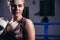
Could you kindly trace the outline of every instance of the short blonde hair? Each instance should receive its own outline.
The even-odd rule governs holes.
[[[14,3],[14,0],[8,0],[9,4],[10,5]],[[24,6],[25,5],[25,1],[27,0],[21,0],[24,2]]]
[[[14,2],[14,0],[7,0],[10,2]],[[24,2],[25,2],[25,0],[21,0]]]

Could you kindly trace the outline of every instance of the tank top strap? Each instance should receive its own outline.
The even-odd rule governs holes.
[[[25,22],[26,18],[24,16],[23,19],[22,17],[20,21],[17,22],[23,27],[25,26]]]

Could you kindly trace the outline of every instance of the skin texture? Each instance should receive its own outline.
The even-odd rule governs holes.
[[[18,22],[23,16],[22,15],[24,8],[25,4],[24,6],[25,0],[13,0],[13,4],[11,0],[10,4],[11,2],[10,9],[10,10],[12,14],[12,20],[10,21],[17,21]],[[35,29],[33,23],[30,19],[26,19],[25,22],[26,23],[25,26],[26,29],[28,34],[27,33],[28,37],[28,40],[35,40]]]

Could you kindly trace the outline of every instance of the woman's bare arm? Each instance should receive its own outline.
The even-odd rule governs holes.
[[[28,33],[28,40],[35,40],[35,31],[34,26],[31,20],[30,19],[26,19],[26,25],[25,26]]]

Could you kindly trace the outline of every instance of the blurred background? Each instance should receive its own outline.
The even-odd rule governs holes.
[[[24,17],[29,18],[34,22],[60,22],[60,0],[26,0],[25,7],[25,11],[24,9],[23,15]],[[0,0],[0,17],[6,17],[10,22],[11,16],[11,14],[8,7],[7,0]],[[49,25],[48,28],[48,34],[60,34],[60,25]],[[36,34],[44,34],[44,25],[35,25]],[[49,40],[60,40],[60,37],[49,37],[48,36]],[[44,37],[36,37],[36,40],[44,40]]]

